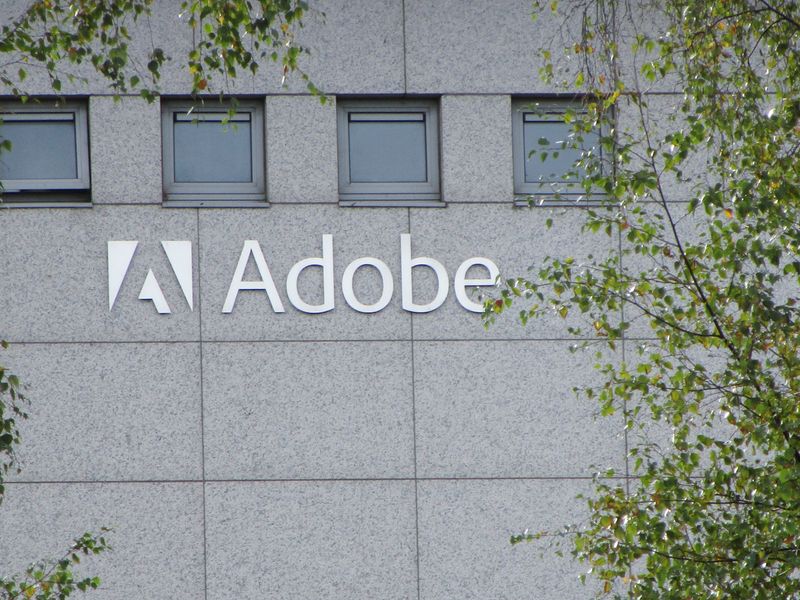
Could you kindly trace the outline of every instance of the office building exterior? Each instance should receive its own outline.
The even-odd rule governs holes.
[[[111,526],[114,550],[86,566],[104,579],[96,598],[264,598],[397,599],[588,598],[596,591],[577,582],[582,567],[537,545],[510,546],[510,534],[560,527],[580,519],[593,472],[608,468],[627,472],[621,418],[596,418],[597,408],[572,390],[596,381],[593,355],[569,351],[574,341],[557,315],[521,325],[510,315],[483,329],[477,295],[496,277],[524,275],[546,255],[601,255],[618,250],[618,238],[582,235],[583,207],[520,207],[535,178],[526,162],[526,136],[558,124],[558,110],[570,102],[540,80],[537,49],[558,39],[556,20],[531,21],[529,0],[326,0],[306,21],[301,40],[311,49],[302,67],[329,98],[324,105],[294,76],[281,88],[279,68],[217,84],[238,103],[228,123],[228,105],[209,97],[188,116],[190,79],[175,63],[166,65],[159,102],[126,95],[117,102],[99,79],[65,85],[66,103],[54,106],[48,82],[32,69],[29,90],[43,101],[27,108],[4,96],[4,128],[31,154],[7,164],[0,218],[0,336],[12,344],[0,357],[27,385],[32,403],[20,453],[22,472],[11,477],[0,513],[0,567],[5,574],[57,553],[81,532]],[[192,31],[177,18],[179,1],[156,2],[151,18],[137,26],[136,52],[157,44],[178,59],[192,46]],[[525,109],[534,101],[550,106],[550,117],[536,120]],[[26,3],[5,2],[8,15]]]

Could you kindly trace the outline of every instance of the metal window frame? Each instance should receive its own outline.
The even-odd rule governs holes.
[[[541,119],[550,122],[564,121],[557,116],[564,114],[567,110],[572,109],[578,112],[583,112],[580,100],[566,99],[562,100],[550,98],[541,99],[533,98],[517,98],[512,101],[512,146],[514,189],[517,204],[528,205],[530,197],[539,198],[552,204],[555,195],[561,196],[564,200],[569,201],[580,196],[589,201],[598,201],[602,198],[602,194],[591,194],[587,196],[585,190],[576,186],[577,182],[564,180],[561,186],[559,181],[526,182],[525,177],[525,164],[527,158],[524,143],[524,127],[526,115],[533,114],[538,117],[542,115],[552,115],[554,119]],[[538,113],[530,108],[536,106]],[[603,135],[601,130],[598,134]],[[572,183],[572,187],[567,186]]]
[[[175,167],[174,158],[174,122],[204,119],[220,121],[227,117],[232,102],[207,101],[203,104],[186,100],[176,100],[162,99],[161,106],[162,138],[162,162],[163,184],[165,204],[173,206],[225,206],[233,203],[238,205],[259,206],[266,205],[264,110],[263,102],[252,100],[237,100],[236,105],[236,112],[230,121],[235,124],[237,115],[248,115],[251,128],[251,182],[176,182],[174,176]]]
[[[376,207],[397,206],[442,206],[440,187],[439,160],[439,133],[438,102],[433,99],[337,99],[337,121],[339,196],[341,206],[372,206]],[[427,180],[423,182],[353,182],[350,178],[350,147],[349,124],[352,115],[356,115],[359,122],[414,119],[423,121],[425,125],[425,145]],[[422,119],[415,117],[422,112]]]
[[[39,200],[50,202],[58,201],[60,196],[57,192],[70,192],[64,196],[67,201],[75,202],[76,194],[89,192],[91,185],[88,134],[88,110],[85,102],[72,101],[49,105],[46,101],[39,103],[0,102],[0,118],[6,121],[34,121],[55,120],[62,121],[69,120],[73,122],[75,137],[75,155],[77,178],[27,179],[10,179],[2,180],[3,194],[11,194],[20,198],[24,197],[25,202],[35,202]]]

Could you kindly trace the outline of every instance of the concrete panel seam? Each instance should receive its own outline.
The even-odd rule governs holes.
[[[102,480],[30,480],[8,481],[4,484],[8,486],[23,485],[116,485],[125,484],[136,485],[185,484],[189,485],[210,483],[217,484],[221,483],[230,484],[271,483],[325,483],[400,482],[457,481],[591,481],[596,478],[588,476],[460,476],[456,477],[444,476],[394,477],[350,478],[264,478],[238,479],[223,478],[191,479],[172,479],[152,480],[142,479],[120,480],[116,479]],[[601,475],[598,479],[613,481],[617,480],[621,481],[628,480],[637,481],[639,477],[633,476],[616,475],[611,477]]]
[[[416,418],[416,390],[414,349],[415,345],[414,340],[414,314],[412,313],[410,318],[411,356],[411,384],[412,418],[413,448],[414,456],[414,494],[415,530],[416,558],[417,600],[421,600],[420,550],[419,539],[419,506],[417,445]],[[408,231],[411,232],[411,210],[407,208],[408,227]],[[405,12],[404,14],[404,54],[405,52]],[[405,6],[405,0],[403,0],[403,6]]]
[[[405,94],[408,94],[407,75],[407,51],[406,28],[406,19],[405,0],[401,0],[402,20],[402,35],[403,57],[403,89]],[[419,594],[419,585],[418,587],[418,596]]]
[[[483,343],[502,342],[568,342],[599,341],[595,338],[589,337],[582,338],[574,337],[524,337],[504,338],[500,337],[492,338],[481,337],[469,338],[452,338],[418,337],[414,339],[400,337],[398,338],[326,338],[286,339],[280,338],[255,340],[249,339],[205,339],[203,343],[216,344],[273,344],[280,343],[284,344],[303,343],[359,343],[416,342],[479,342]],[[99,345],[103,344],[116,345],[133,344],[140,345],[163,344],[198,344],[200,339],[168,340],[79,340],[62,341],[54,340],[23,340],[7,338],[8,342],[16,346],[31,345]],[[625,341],[651,341],[656,338],[644,337],[630,337]]]
[[[207,532],[206,495],[205,439],[204,404],[203,346],[202,307],[202,278],[198,277],[198,311],[199,365],[200,421],[201,470],[202,482],[202,529],[203,551],[203,589],[204,599],[208,598],[208,572],[207,561],[208,555]],[[198,210],[195,215],[197,220],[196,233],[197,237],[196,241],[197,247],[196,257],[198,273],[200,269],[200,215]]]

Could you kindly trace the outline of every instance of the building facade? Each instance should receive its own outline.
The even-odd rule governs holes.
[[[202,131],[223,111],[212,98],[188,121],[184,119],[190,79],[175,63],[166,65],[160,102],[150,104],[133,95],[116,102],[100,80],[67,85],[67,134],[77,152],[56,192],[9,184],[0,213],[0,336],[12,344],[0,357],[26,383],[32,404],[20,454],[22,472],[12,477],[0,515],[0,567],[5,574],[57,553],[81,532],[109,525],[114,551],[90,563],[104,581],[95,598],[259,598],[401,599],[588,598],[596,591],[577,582],[582,567],[554,555],[547,544],[510,546],[511,534],[556,528],[579,519],[593,471],[608,468],[627,472],[621,419],[597,419],[595,406],[572,391],[595,380],[593,355],[573,353],[564,321],[556,316],[521,325],[509,315],[485,330],[472,304],[486,280],[525,274],[546,255],[600,255],[618,250],[618,239],[582,236],[583,208],[519,208],[526,180],[523,108],[530,102],[562,102],[539,78],[537,49],[558,39],[560,23],[545,17],[532,23],[529,0],[326,0],[307,20],[302,35],[311,52],[302,67],[330,99],[322,105],[295,76],[282,89],[278,67],[225,83],[225,93],[241,102],[228,136],[211,143]],[[179,1],[157,2],[151,18],[137,26],[139,51],[158,44],[177,59],[191,48],[192,32],[177,18]],[[45,98],[53,93],[32,71],[29,90]],[[43,114],[63,125],[64,113],[43,102]],[[4,19],[26,3],[3,2]],[[392,132],[388,163],[377,157]],[[410,147],[421,160],[400,164]]]

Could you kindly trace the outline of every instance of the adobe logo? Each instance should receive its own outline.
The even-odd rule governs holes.
[[[109,310],[112,310],[139,243],[138,241],[107,241],[108,269],[108,290]],[[190,241],[162,241],[161,245],[190,309],[193,310],[192,249]],[[171,310],[160,286],[151,268],[142,285],[138,299],[152,301],[159,314],[170,314]]]
[[[321,256],[305,258],[295,263],[288,271],[285,282],[285,294],[290,304],[300,312],[311,314],[327,313],[334,310],[336,301],[333,235],[322,234]],[[443,263],[433,257],[412,255],[411,234],[400,234],[400,293],[402,310],[414,313],[429,313],[441,307],[448,295],[451,285],[450,277]],[[345,305],[358,313],[376,313],[387,307],[391,301],[395,291],[395,278],[386,262],[376,257],[364,256],[350,261],[341,274],[341,290]],[[257,240],[244,240],[222,307],[222,314],[231,314],[238,297],[243,292],[264,294],[273,313],[286,313],[286,308],[260,244]],[[499,268],[490,258],[474,256],[462,261],[456,270],[451,283],[457,301],[465,310],[476,313],[483,313],[483,304],[472,299],[468,292],[478,288],[494,286],[499,276]],[[108,289],[109,311],[113,308],[138,246],[139,241],[108,241]],[[161,245],[189,307],[193,311],[192,246],[191,241],[161,241]],[[171,309],[151,268],[145,278],[138,296],[140,300],[151,301],[159,314],[171,314]],[[354,282],[357,272],[368,269],[376,270],[380,278],[379,297],[368,303],[357,297]],[[320,279],[323,302],[314,304],[301,296],[298,280],[306,269],[313,270]],[[434,275],[435,283],[433,297],[415,298],[413,282],[414,274],[426,269]],[[245,279],[245,271],[250,262],[254,264],[259,277],[253,280]],[[478,276],[469,272],[478,268]]]

